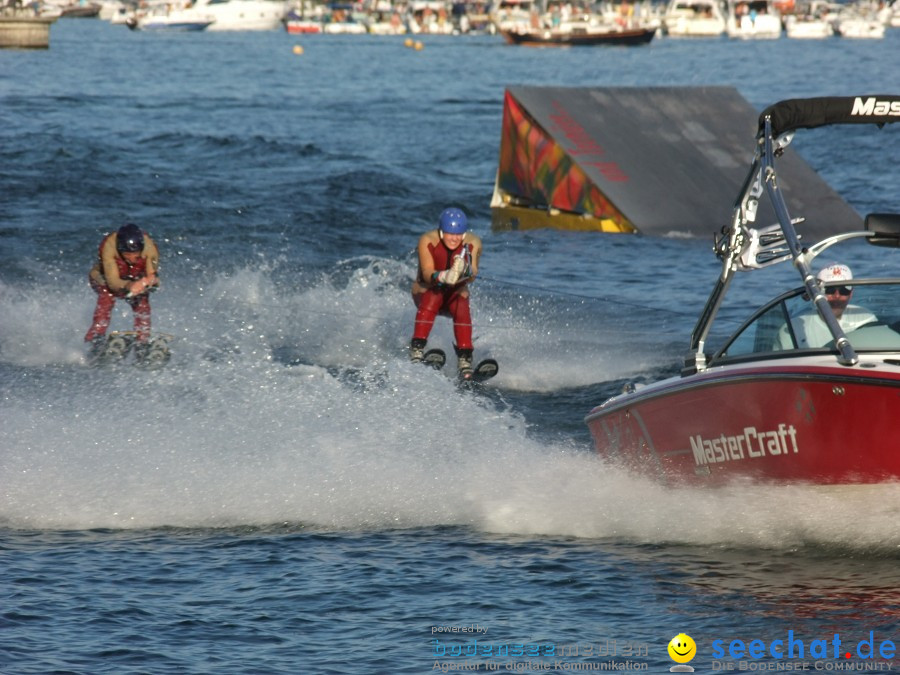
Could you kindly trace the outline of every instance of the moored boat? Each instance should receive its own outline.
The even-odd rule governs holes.
[[[869,15],[857,12],[853,10],[845,9],[838,16],[835,23],[835,31],[840,37],[856,39],[881,39],[885,37],[886,25],[874,15]]]
[[[100,3],[80,2],[76,2],[62,7],[60,16],[63,18],[95,18],[99,16],[102,6]]]
[[[532,0],[500,0],[493,4],[490,13],[491,25],[496,32],[500,32],[524,28],[535,27],[540,15],[539,3]]]
[[[519,28],[512,30],[500,30],[507,43],[514,45],[550,47],[591,46],[634,46],[647,44],[654,38],[655,30],[648,28],[628,28],[601,26],[567,30],[563,29],[542,28],[534,29]]]
[[[798,18],[788,17],[785,21],[785,32],[787,37],[793,39],[822,39],[834,36],[834,28],[832,23],[823,19],[809,18]]]
[[[191,8],[196,11],[213,19],[207,30],[212,31],[257,31],[274,30],[280,27],[287,12],[287,3],[283,0],[197,0]]]
[[[168,32],[194,32],[206,30],[215,21],[214,17],[199,12],[191,8],[181,9],[172,9],[162,6],[154,6],[149,13],[136,15],[126,20],[126,25],[133,30]]]
[[[722,35],[726,29],[726,20],[718,0],[670,0],[664,13],[662,21],[666,34],[673,37],[716,37]]]
[[[715,243],[722,269],[691,336],[690,349],[680,375],[639,388],[634,387],[596,407],[586,418],[598,453],[632,470],[670,484],[721,485],[736,480],[791,482],[836,485],[900,481],[900,438],[893,426],[900,413],[900,276],[874,276],[874,270],[885,267],[865,260],[852,274],[846,265],[831,264],[817,274],[817,257],[839,244],[861,239],[880,246],[900,247],[900,214],[869,214],[864,230],[832,235],[815,244],[801,243],[795,225],[803,221],[791,217],[783,191],[791,177],[780,174],[780,158],[797,129],[860,123],[883,125],[900,121],[900,95],[785,100],[769,107],[760,115],[755,156],[734,206],[733,219]],[[779,294],[752,314],[732,336],[713,349],[706,345],[737,271],[758,271],[789,260],[799,273],[801,285]],[[754,221],[765,196],[778,219],[775,225],[759,228]]]
[[[728,0],[728,12],[726,23],[726,31],[729,37],[747,39],[775,39],[781,37],[782,27],[782,18],[773,0]]]
[[[811,2],[797,5],[795,13],[784,16],[784,24],[786,36],[793,39],[821,39],[831,37],[835,34],[834,29],[834,20],[830,4],[819,0],[815,0]]]
[[[316,14],[296,9],[292,9],[287,12],[282,21],[287,33],[292,34],[317,34],[322,32],[322,14],[321,10]]]
[[[287,33],[292,34],[317,34],[322,32],[322,24],[315,20],[299,18],[286,18],[283,22]]]

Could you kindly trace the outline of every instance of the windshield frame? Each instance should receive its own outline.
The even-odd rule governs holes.
[[[797,310],[803,308],[804,315],[811,315],[816,309],[816,304],[804,296],[807,292],[806,287],[801,286],[780,294],[762,306],[740,325],[709,358],[708,366],[794,357],[813,354],[819,355],[828,354],[837,357],[840,353],[833,340],[821,347],[797,347],[790,320],[798,316]],[[858,334],[854,340],[854,330],[848,331],[847,339],[858,353],[900,353],[900,277],[883,278],[833,282],[822,284],[823,288],[846,286],[856,289],[868,287],[886,287],[895,286],[897,300],[890,308],[875,302],[876,307],[872,309],[877,320],[860,325],[856,330],[881,326],[898,333],[898,340],[887,339],[880,346],[866,345],[866,340],[860,339],[863,334]],[[758,343],[756,336],[747,333],[764,327],[770,331],[774,331],[773,316],[776,321],[779,314],[784,328],[790,332],[794,347],[786,348],[754,349],[748,351],[745,346],[749,342]],[[890,294],[864,293],[859,305],[855,301],[860,299],[860,295],[855,295],[853,305],[867,307],[867,299],[876,300],[880,295],[886,299]],[[736,344],[742,346],[738,354],[734,353]]]

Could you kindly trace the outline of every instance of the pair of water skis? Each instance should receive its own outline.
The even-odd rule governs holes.
[[[499,367],[497,361],[491,358],[481,360],[472,370],[459,371],[459,380],[461,384],[472,383],[482,383],[492,378],[498,373]],[[444,351],[436,348],[426,351],[421,362],[439,371],[446,364],[446,355]]]
[[[87,359],[89,366],[104,366],[124,364],[129,354],[134,354],[133,364],[141,369],[153,370],[161,368],[172,358],[169,344],[173,339],[172,335],[162,333],[153,335],[149,341],[142,343],[137,342],[137,333],[133,331],[113,331],[107,337],[99,338],[92,344]],[[499,367],[496,360],[488,358],[482,360],[471,370],[460,371],[459,380],[461,384],[473,383],[477,384],[485,382],[497,374]],[[446,353],[440,349],[432,349],[424,354],[423,363],[437,370],[442,369],[446,362]]]
[[[149,341],[142,343],[137,342],[137,333],[133,331],[113,331],[108,336],[99,338],[91,345],[87,358],[88,365],[97,367],[124,364],[129,354],[134,354],[133,365],[146,370],[155,370],[163,367],[171,358],[169,343],[174,339],[172,335],[160,333],[152,335]]]

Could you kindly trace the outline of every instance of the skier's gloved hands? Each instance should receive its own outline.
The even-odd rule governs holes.
[[[457,283],[459,279],[459,273],[452,268],[450,269],[436,272],[434,278],[438,284],[447,285],[453,285]]]
[[[456,273],[456,280],[454,283],[460,279],[468,276],[467,263],[466,259],[464,255],[455,255],[450,270]]]
[[[146,276],[132,282],[131,283],[128,288],[128,292],[126,297],[132,297],[140,295],[148,290],[148,288],[158,283],[158,280],[155,274]]]

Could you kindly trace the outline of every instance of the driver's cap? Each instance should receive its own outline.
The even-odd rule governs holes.
[[[817,275],[818,280],[825,283],[837,281],[848,281],[853,279],[852,273],[849,267],[845,264],[831,263],[819,271]]]

